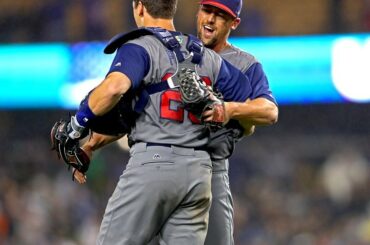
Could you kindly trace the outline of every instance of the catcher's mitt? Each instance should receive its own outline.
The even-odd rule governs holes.
[[[68,171],[71,167],[73,168],[72,179],[73,181],[76,169],[83,174],[87,172],[90,162],[89,156],[80,148],[79,141],[88,134],[87,130],[75,124],[75,117],[71,117],[70,121],[63,120],[57,121],[54,125],[51,130],[51,138],[52,150],[56,150],[59,160],[61,157],[68,167]]]
[[[179,77],[180,83],[180,89],[182,101],[184,105],[184,108],[192,113],[206,125],[213,129],[222,127],[225,122],[225,111],[224,104],[221,93],[215,93],[211,87],[206,85],[196,72],[190,69],[185,68],[180,71]],[[209,122],[203,122],[202,119],[202,114],[207,110],[213,110],[212,120]]]

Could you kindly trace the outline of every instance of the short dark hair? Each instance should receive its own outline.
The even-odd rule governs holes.
[[[177,0],[133,0],[135,4],[136,7],[140,1],[146,8],[148,12],[152,17],[157,18],[170,19],[174,18],[177,6]]]

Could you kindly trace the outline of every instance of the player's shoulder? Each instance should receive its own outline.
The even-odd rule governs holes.
[[[226,49],[223,51],[227,54],[228,52],[230,56],[231,55],[238,57],[242,59],[249,60],[252,62],[257,62],[257,60],[255,56],[250,53],[239,48],[233,45],[231,45]]]
[[[147,49],[148,48],[154,47],[158,47],[158,44],[160,44],[160,42],[157,38],[152,35],[144,35],[146,36],[141,36],[139,37],[128,41],[127,43],[135,44],[143,47]]]
[[[218,73],[221,67],[222,63],[222,58],[219,54],[212,50],[208,48],[204,48],[203,56],[202,57],[202,61],[200,65],[201,68],[203,69],[207,69],[213,73]]]
[[[211,49],[204,47],[203,60],[205,61],[201,63],[206,63],[212,61],[217,63],[220,64],[222,60],[222,58],[218,53]]]
[[[219,53],[223,59],[224,59],[235,66],[236,67],[243,72],[244,72],[250,68],[253,64],[258,63],[258,61],[255,56],[239,48],[232,45],[229,46],[229,47],[223,50]]]

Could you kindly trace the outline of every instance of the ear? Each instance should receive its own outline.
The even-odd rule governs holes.
[[[239,18],[235,18],[233,21],[232,26],[231,24],[231,29],[234,30],[236,30],[241,21],[241,19]]]
[[[141,17],[144,15],[145,7],[140,0],[138,3],[138,7],[137,5],[138,9],[138,15]]]

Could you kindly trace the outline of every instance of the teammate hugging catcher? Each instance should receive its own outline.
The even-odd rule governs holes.
[[[264,113],[257,121],[255,100],[260,96],[254,90],[253,80],[209,49],[204,47],[200,40],[195,37],[175,31],[173,23],[177,0],[133,0],[133,13],[138,29],[128,33],[115,36],[104,49],[106,53],[116,53],[106,78],[86,96],[77,112],[68,121],[57,123],[51,133],[53,145],[63,160],[74,168],[73,176],[80,182],[84,182],[84,175],[87,169],[79,167],[88,162],[94,150],[116,140],[125,134],[129,134],[130,150],[130,158],[107,205],[97,240],[97,244],[124,244],[146,245],[157,235],[162,244],[175,245],[203,245],[206,239],[211,201],[211,191],[212,169],[218,156],[225,160],[231,154],[232,148],[226,148],[226,155],[222,155],[215,147],[209,144],[224,129],[229,133],[238,132],[237,137],[253,132],[255,122],[265,124]],[[229,6],[234,1],[203,1],[202,8],[216,2]],[[80,147],[80,139],[90,132],[90,139]],[[257,73],[264,74],[257,64]],[[214,14],[204,8],[205,14]],[[236,142],[232,139],[231,146]]]

